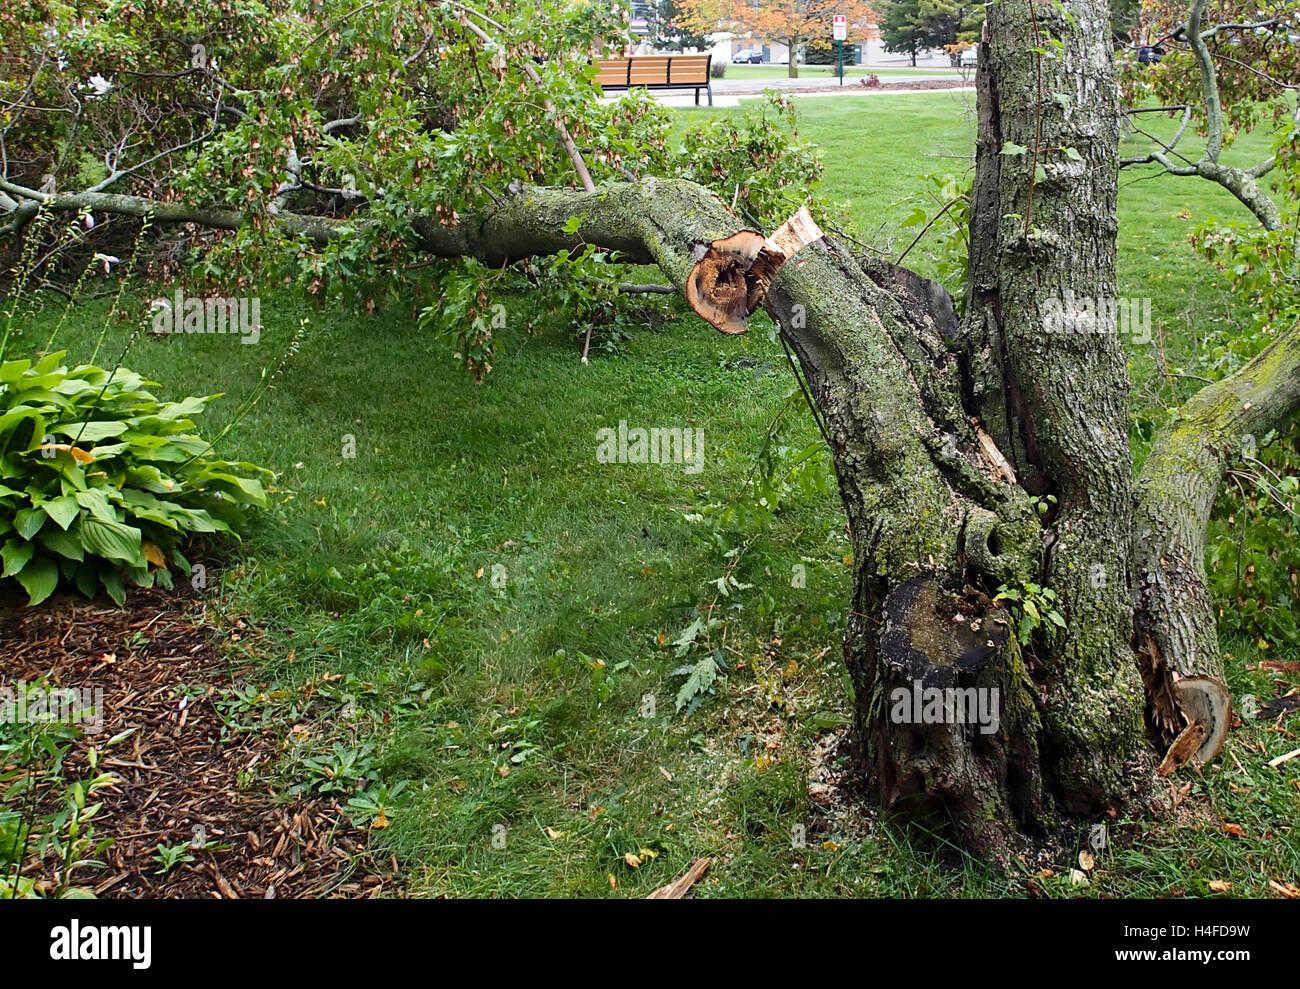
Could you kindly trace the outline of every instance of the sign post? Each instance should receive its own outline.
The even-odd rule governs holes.
[[[838,73],[841,87],[843,85],[844,76],[843,67],[843,43],[847,36],[847,15],[837,14],[833,16],[833,39],[837,42],[838,54]]]

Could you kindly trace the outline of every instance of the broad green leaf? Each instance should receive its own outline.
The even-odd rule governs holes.
[[[100,488],[90,488],[84,491],[78,491],[74,496],[78,504],[89,511],[96,519],[108,523],[116,523],[119,519],[118,513],[110,501],[107,492]]]
[[[121,576],[116,569],[107,568],[100,573],[100,578],[104,588],[114,602],[120,607],[124,606],[126,598],[125,587]]]
[[[65,531],[77,517],[80,513],[81,509],[76,499],[71,496],[65,495],[42,503],[39,507]]]
[[[3,561],[3,570],[0,576],[7,577],[13,576],[23,568],[33,556],[35,547],[32,543],[23,541],[9,540],[0,551],[0,557]]]
[[[677,693],[675,699],[676,709],[680,711],[692,704],[695,700],[711,688],[718,675],[718,669],[715,657],[711,654],[701,659],[693,668],[687,679]]]
[[[122,562],[130,566],[144,566],[144,561],[140,529],[119,523],[106,521],[97,517],[85,517],[79,523],[79,532],[84,549],[107,560]]]
[[[58,582],[58,567],[54,562],[44,557],[32,559],[15,577],[29,595],[29,607],[43,602],[54,590]]]
[[[124,422],[118,421],[89,421],[59,424],[51,427],[51,432],[76,438],[84,445],[95,444],[105,439],[122,435],[128,428]]]
[[[14,525],[17,532],[25,539],[30,540],[38,533],[46,521],[47,515],[39,508],[29,508],[17,512],[14,517]]]
[[[676,647],[676,656],[683,657],[694,643],[697,637],[704,629],[704,621],[697,617],[672,644]]]
[[[84,561],[85,555],[79,536],[76,531],[64,531],[60,529],[47,527],[39,534],[38,541],[52,551],[67,559],[78,562]]]

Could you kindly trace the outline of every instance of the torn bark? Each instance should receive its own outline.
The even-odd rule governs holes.
[[[968,837],[972,820],[993,818],[1008,835],[1043,819],[1047,800],[1038,749],[1039,728],[1031,687],[1019,664],[1018,646],[1010,632],[1011,616],[971,587],[959,595],[922,576],[897,587],[886,600],[880,639],[881,675],[879,684],[889,716],[874,726],[873,745],[888,752],[879,781],[886,804],[905,811],[909,818],[950,823]]]

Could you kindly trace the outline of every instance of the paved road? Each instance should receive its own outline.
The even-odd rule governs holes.
[[[925,93],[967,93],[973,99],[975,91],[973,86],[961,86],[960,78],[951,80],[954,85],[923,89],[891,88],[865,88],[856,79],[846,78],[843,87],[837,86],[837,80],[806,80],[807,85],[780,88],[794,97],[822,97],[843,98],[909,95]],[[744,86],[737,86],[730,91],[721,90],[716,79],[713,85],[714,107],[739,107],[741,100],[754,100],[761,96],[764,83],[750,83]],[[691,107],[695,105],[694,93],[689,91],[652,91],[651,95],[665,106],[676,108]],[[707,102],[701,93],[701,106]]]
[[[782,77],[772,79],[726,78],[713,80],[712,86],[715,97],[719,94],[760,92],[764,89],[797,90],[837,86],[839,80],[833,76],[816,76],[793,79]],[[945,81],[956,87],[963,85],[962,74],[959,70],[934,70],[915,75],[884,75],[879,77],[882,83],[929,81]],[[843,89],[862,88],[856,76],[845,75]],[[967,73],[968,78],[973,77],[973,73]]]
[[[737,107],[742,99],[751,99],[761,95],[765,89],[776,89],[797,96],[859,96],[909,94],[919,92],[960,92],[973,84],[973,70],[952,69],[944,60],[933,60],[912,70],[905,60],[856,68],[868,71],[908,69],[908,75],[887,74],[879,77],[884,86],[878,89],[867,89],[861,85],[861,76],[845,75],[842,87],[833,75],[802,76],[793,80],[786,75],[773,78],[752,78],[736,77],[711,80],[715,107]],[[651,95],[668,107],[688,107],[694,105],[694,93],[689,91],[651,91]],[[948,87],[925,89],[892,88],[897,84],[914,82],[930,84],[947,83]]]

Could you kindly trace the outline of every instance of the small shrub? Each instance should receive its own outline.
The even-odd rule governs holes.
[[[60,363],[64,353],[55,351],[36,362],[19,360],[0,362],[0,577],[17,579],[32,606],[46,599],[62,581],[92,598],[101,587],[121,606],[127,585],[172,587],[171,566],[190,571],[179,547],[192,533],[235,533],[244,525],[247,506],[267,507],[267,496],[259,479],[271,473],[250,463],[232,463],[210,457],[211,446],[197,435],[192,418],[217,396],[189,397],[179,402],[161,402],[145,388],[157,385],[122,367],[112,371],[86,363],[71,369]]]

